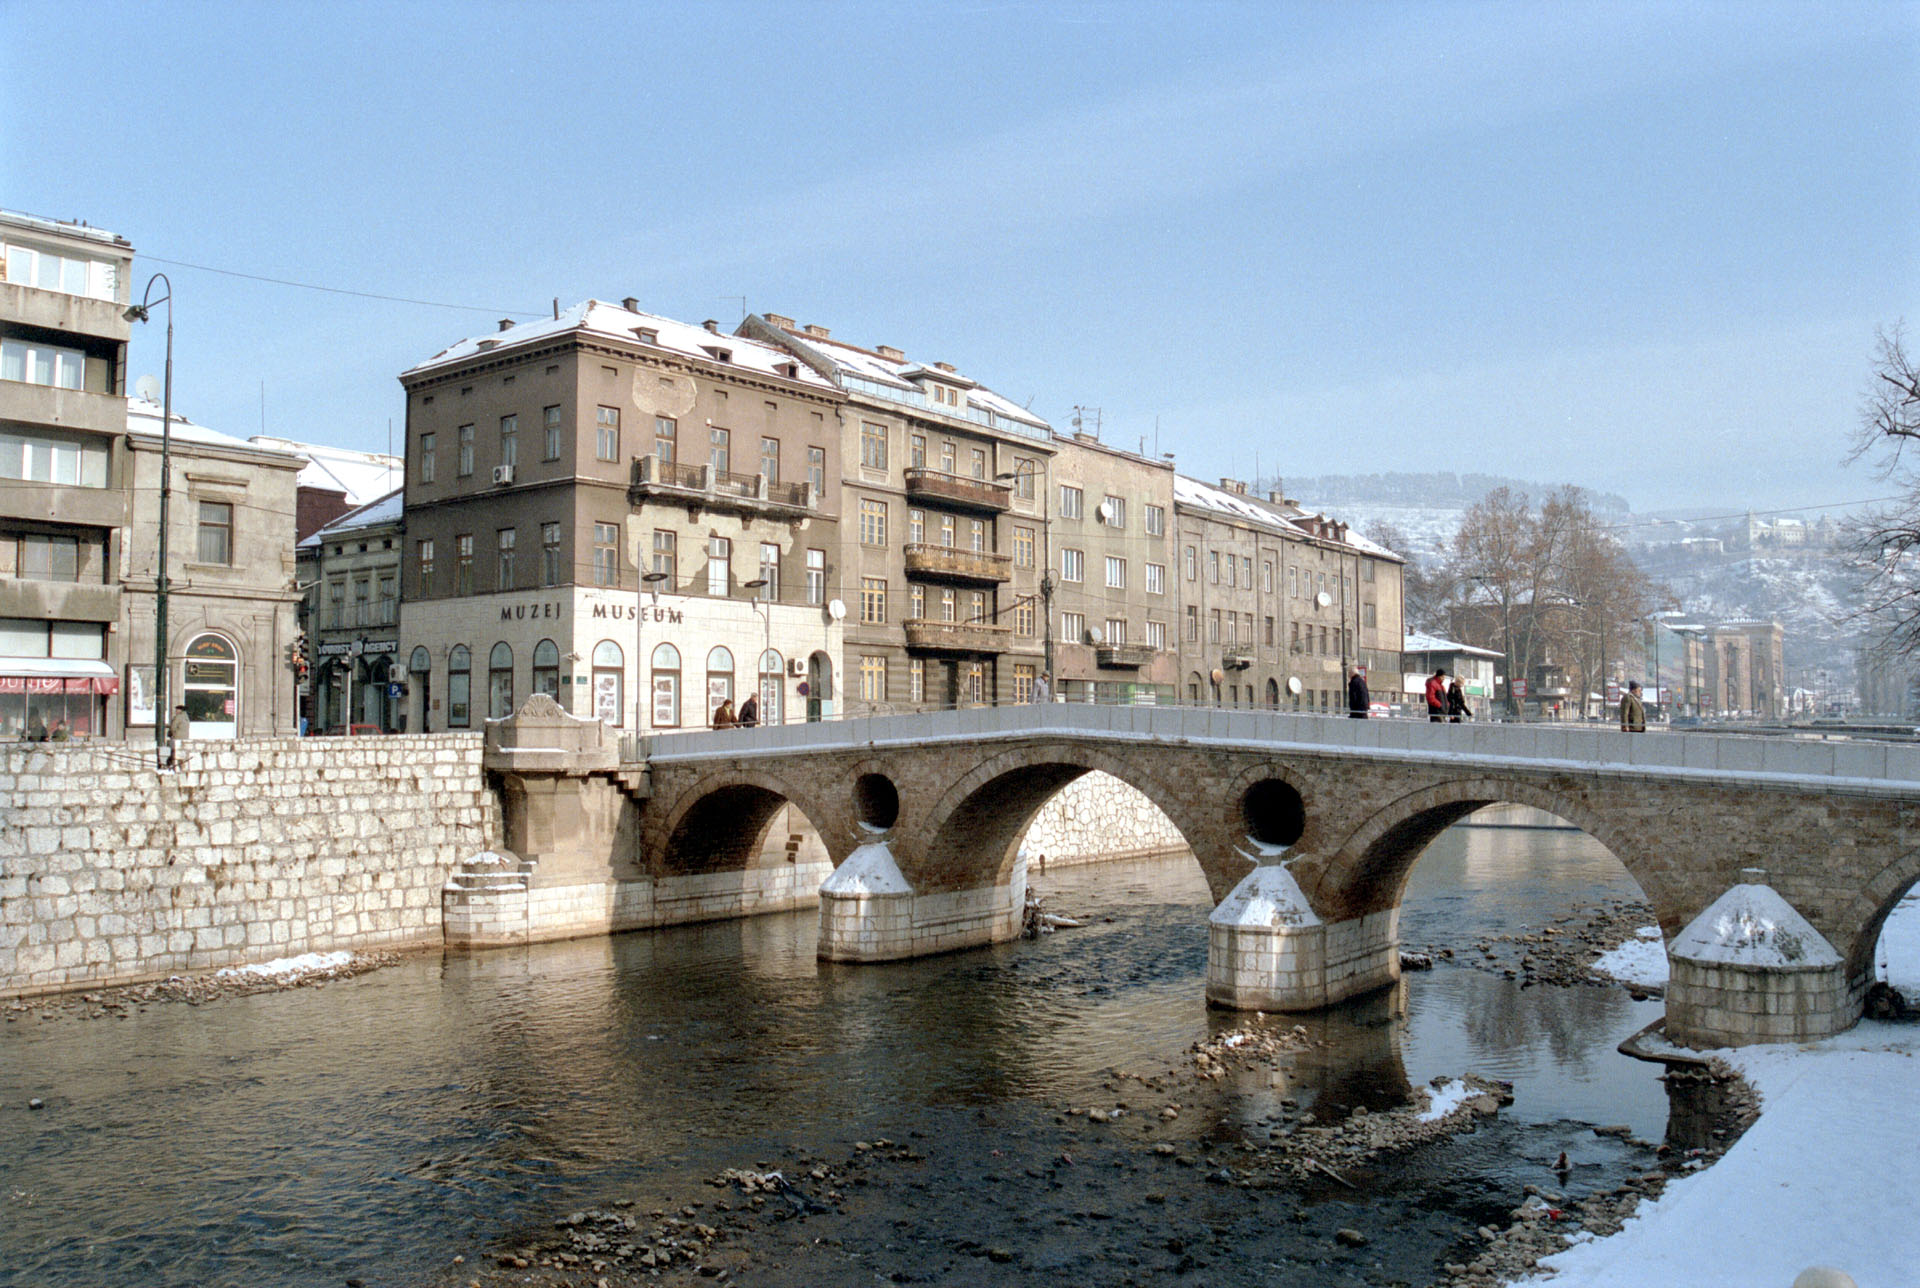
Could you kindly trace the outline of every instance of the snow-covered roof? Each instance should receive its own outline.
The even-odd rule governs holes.
[[[360,506],[376,499],[401,483],[404,469],[403,458],[396,455],[362,451],[262,435],[253,437],[248,441],[267,447],[296,453],[308,460],[297,479],[297,486],[345,493],[349,506]]]
[[[1226,514],[1260,523],[1278,531],[1303,538],[1333,541],[1331,537],[1315,537],[1310,527],[1298,520],[1318,517],[1296,504],[1266,502],[1176,474],[1174,480],[1175,503]],[[1402,556],[1360,535],[1348,526],[1343,540],[1334,543],[1377,557],[1404,563]]]
[[[462,340],[409,370],[403,376],[416,375],[478,356],[549,341],[576,331],[615,338],[757,373],[829,389],[831,383],[783,350],[748,337],[712,332],[703,327],[590,299],[562,311],[557,318],[544,318]]]
[[[1497,651],[1469,645],[1416,631],[1409,631],[1405,634],[1403,651],[1409,653],[1458,653],[1494,659],[1503,658],[1503,654]]]
[[[927,380],[963,389],[968,405],[1032,429],[1050,433],[1052,428],[1043,418],[965,375],[906,358],[897,359],[824,336],[765,323],[769,327],[790,337],[802,350],[810,350],[832,364],[841,374],[913,394],[921,393]],[[962,410],[932,403],[928,409],[937,413],[956,415]]]
[[[271,446],[265,446],[194,423],[176,411],[172,414],[168,436],[173,443],[191,443],[280,457],[298,458],[298,453]],[[128,400],[128,433],[158,441],[162,436],[164,410],[162,404],[132,395]]]
[[[316,548],[325,538],[338,536],[346,532],[399,521],[403,513],[404,488],[401,487],[357,508],[344,513],[299,541],[297,549]]]

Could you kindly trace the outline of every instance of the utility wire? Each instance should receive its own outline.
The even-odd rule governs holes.
[[[186,268],[254,281],[314,291],[387,302],[395,302],[419,306],[517,316],[540,316],[541,310],[506,309],[441,302],[394,296],[277,278],[169,259],[144,253],[140,258],[169,266]]]

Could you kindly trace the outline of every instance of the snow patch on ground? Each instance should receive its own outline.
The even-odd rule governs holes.
[[[215,973],[219,977],[250,976],[264,978],[289,978],[344,968],[352,962],[354,955],[346,950],[327,953],[309,953],[291,957],[275,959],[268,962],[221,969]]]
[[[1876,956],[1876,976],[1901,992],[1911,1005],[1920,1003],[1920,888],[1908,893],[1897,905],[1884,925]]]
[[[1653,928],[1654,939],[1637,938],[1622,944],[1599,957],[1590,967],[1594,972],[1612,977],[1625,983],[1652,988],[1665,988],[1669,974],[1669,964],[1664,946],[1657,938],[1659,931]]]
[[[1429,1090],[1429,1107],[1415,1118],[1419,1122],[1435,1122],[1453,1112],[1466,1102],[1468,1098],[1478,1093],[1467,1083],[1458,1079],[1451,1079]]]

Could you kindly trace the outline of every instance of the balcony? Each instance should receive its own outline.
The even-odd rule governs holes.
[[[950,507],[994,514],[1005,513],[1010,507],[1012,489],[1010,484],[947,473],[923,467],[906,469],[904,476],[905,488],[909,499],[940,503]]]
[[[1110,644],[1095,647],[1096,665],[1103,668],[1137,670],[1152,664],[1156,650],[1146,644]]]
[[[1011,634],[1010,627],[986,622],[953,622],[929,619],[907,619],[903,623],[908,648],[933,651],[973,654],[997,654],[1005,651]]]
[[[1229,671],[1247,670],[1253,666],[1255,659],[1250,652],[1244,653],[1231,650],[1223,654],[1220,665],[1221,669]]]
[[[817,503],[808,484],[771,482],[763,475],[716,470],[708,465],[692,465],[662,460],[651,454],[632,460],[628,504],[637,507],[649,500],[685,505],[693,512],[706,509],[789,520],[808,517]]]
[[[1008,582],[1011,576],[1011,556],[931,544],[910,544],[904,547],[905,570],[908,575],[930,579],[977,584],[996,584]]]

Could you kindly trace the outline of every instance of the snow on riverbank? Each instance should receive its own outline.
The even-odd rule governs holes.
[[[216,977],[225,978],[248,976],[269,979],[284,979],[341,969],[352,963],[355,955],[347,950],[328,953],[309,953],[245,966],[225,968],[216,972]]]
[[[1657,927],[1648,927],[1638,931],[1638,937],[1620,945],[1596,959],[1591,968],[1594,972],[1610,976],[1625,983],[1655,989],[1664,989],[1668,980],[1668,960],[1665,947]]]

